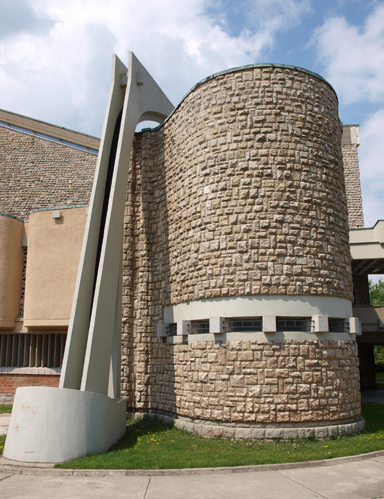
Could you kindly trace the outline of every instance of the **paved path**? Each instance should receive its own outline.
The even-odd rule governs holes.
[[[384,389],[381,388],[377,390],[365,390],[361,392],[361,395],[362,401],[375,403],[384,404]]]
[[[4,435],[7,434],[8,428],[10,422],[11,414],[0,414],[0,435]]]
[[[54,497],[56,499],[104,499],[108,497],[115,499],[240,499],[247,498],[276,499],[361,499],[384,498],[384,452],[378,452],[370,455],[336,459],[317,463],[270,465],[255,467],[197,470],[128,471],[122,470],[61,470],[50,468],[38,468],[9,465],[7,460],[0,458],[0,499],[42,499]]]

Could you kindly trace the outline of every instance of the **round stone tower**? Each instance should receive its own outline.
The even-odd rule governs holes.
[[[356,338],[359,323],[352,316],[352,287],[347,216],[337,95],[323,78],[306,70],[287,66],[266,64],[228,70],[201,81],[187,95],[163,125],[153,130],[145,130],[136,136],[127,197],[124,257],[124,302],[123,389],[135,411],[150,412],[176,418],[176,425],[204,434],[246,438],[287,438],[314,435],[321,437],[354,432],[362,428]]]

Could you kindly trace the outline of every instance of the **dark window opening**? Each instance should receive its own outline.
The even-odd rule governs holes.
[[[276,324],[277,328],[277,331],[285,331],[306,332],[311,332],[313,329],[313,323],[311,318],[296,318],[277,318]]]

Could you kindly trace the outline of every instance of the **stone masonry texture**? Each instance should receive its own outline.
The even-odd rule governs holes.
[[[210,80],[189,94],[169,121],[156,132],[145,133],[136,140],[141,163],[132,172],[131,189],[140,190],[141,208],[136,212],[140,251],[147,251],[153,285],[161,291],[164,305],[199,299],[226,296],[263,295],[324,295],[352,299],[346,200],[340,143],[341,129],[337,113],[337,99],[332,89],[324,82],[308,74],[280,69],[266,68],[239,72]]]
[[[0,185],[4,186],[0,201],[0,213],[11,215],[27,220],[31,211],[36,209],[85,204],[89,203],[97,157],[91,153],[66,146],[4,127],[0,127]]]
[[[192,90],[162,127],[137,135],[134,143],[127,196],[125,223],[123,294],[123,394],[136,410],[154,410],[213,421],[284,424],[336,423],[355,420],[360,412],[359,380],[356,344],[352,342],[287,341],[273,342],[253,341],[216,343],[199,341],[172,345],[156,337],[156,324],[162,317],[162,307],[195,300],[248,295],[322,296],[352,299],[352,284],[348,238],[348,219],[341,146],[341,127],[337,112],[337,98],[332,88],[317,76],[291,68],[265,66],[230,72],[207,80]]]
[[[342,144],[342,150],[345,178],[347,198],[348,214],[349,228],[360,228],[364,227],[364,222],[362,200],[359,167],[357,145],[353,144]]]
[[[184,345],[162,346],[153,345],[151,353],[151,366],[148,373],[150,384],[156,386],[153,395],[158,409],[189,417],[214,421],[256,423],[299,424],[348,421],[357,417],[360,412],[359,378],[356,342],[331,341],[327,342],[289,341],[282,342],[254,341],[229,341],[222,345],[211,342],[191,342]]]

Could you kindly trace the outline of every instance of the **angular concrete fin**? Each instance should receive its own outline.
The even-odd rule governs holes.
[[[96,271],[96,264],[98,244],[109,162],[115,127],[119,115],[123,107],[125,92],[125,88],[121,86],[121,77],[127,74],[127,68],[114,54],[113,59],[112,78],[100,146],[87,221],[79,267],[73,302],[60,383],[60,388],[67,388],[80,389],[90,320]]]
[[[116,346],[121,342],[121,319],[117,318],[117,308],[121,302],[121,265],[123,241],[124,211],[131,149],[136,126],[143,119],[149,119],[160,122],[173,111],[173,105],[134,54],[130,52],[128,69],[115,57],[110,95],[95,178],[71,318],[60,386],[106,394],[111,392],[116,396],[119,391],[117,386],[120,373],[115,372],[120,364],[119,355]]]

